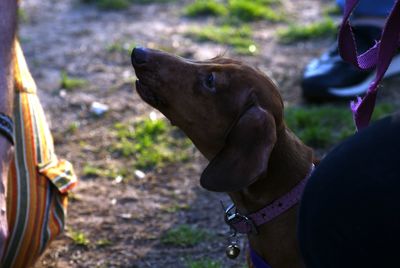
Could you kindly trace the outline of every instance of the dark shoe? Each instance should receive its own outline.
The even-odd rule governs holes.
[[[361,95],[367,91],[369,85],[373,80],[375,74],[373,70],[369,71],[361,71],[352,65],[343,61],[339,54],[337,43],[319,58],[311,61],[306,67],[303,75],[303,79],[301,84],[303,92],[303,96],[307,99],[314,100],[322,100],[340,98],[346,99]],[[358,26],[353,28],[356,40],[358,53],[363,53],[370,47],[374,45],[374,41],[380,39],[381,29],[373,26]],[[393,75],[400,72],[400,57],[398,54],[394,59],[385,76]]]

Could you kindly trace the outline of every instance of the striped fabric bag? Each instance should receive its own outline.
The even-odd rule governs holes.
[[[36,86],[26,64],[20,45],[16,41],[14,66],[15,86],[14,118],[15,128],[15,156],[11,164],[8,181],[7,198],[7,213],[9,228],[9,237],[0,267],[5,268],[13,267],[24,268],[32,266],[52,240],[63,231],[67,205],[67,192],[78,182],[70,163],[64,160],[58,160],[54,152],[53,140],[42,108],[36,93]]]

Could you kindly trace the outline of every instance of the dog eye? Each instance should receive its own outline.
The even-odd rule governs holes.
[[[214,90],[215,86],[215,77],[214,73],[209,73],[211,74],[208,74],[205,80],[205,86],[209,88],[210,89]]]

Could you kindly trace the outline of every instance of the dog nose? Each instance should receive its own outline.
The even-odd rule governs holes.
[[[145,48],[139,47],[135,47],[133,50],[131,55],[132,63],[142,64],[147,62],[147,52]]]

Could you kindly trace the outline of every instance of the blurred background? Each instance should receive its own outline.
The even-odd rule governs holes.
[[[285,101],[287,123],[302,140],[316,150],[318,156],[322,156],[335,144],[355,132],[347,101],[324,103],[308,103],[302,97],[300,83],[304,67],[313,58],[317,57],[334,42],[341,13],[332,1],[324,0],[210,0],[196,1],[174,0],[23,0],[19,12],[20,27],[19,35],[29,65],[39,87],[39,93],[53,132],[58,154],[72,161],[81,181],[71,195],[66,232],[50,246],[36,267],[178,267],[198,268],[245,267],[244,254],[234,261],[225,258],[228,229],[223,222],[223,214],[219,203],[221,199],[228,203],[227,196],[204,191],[199,185],[199,176],[207,163],[181,131],[171,126],[163,116],[140,100],[134,89],[135,75],[130,63],[130,51],[137,45],[166,51],[188,58],[203,60],[220,55],[236,58],[262,70],[276,82]],[[381,91],[375,116],[380,117],[399,107],[398,77],[386,80]],[[246,246],[245,239],[241,239],[242,251]]]

